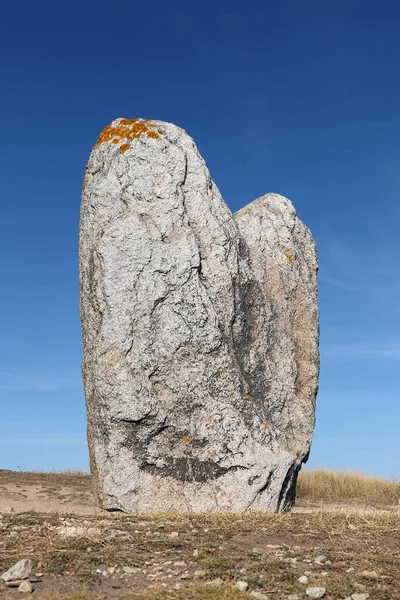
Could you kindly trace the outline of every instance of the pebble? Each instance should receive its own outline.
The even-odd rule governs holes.
[[[373,579],[377,579],[379,577],[376,571],[371,571],[365,570],[361,572],[361,576]]]
[[[201,578],[205,576],[206,575],[206,571],[204,570],[196,570],[193,575],[194,575],[195,578]]]
[[[291,594],[287,596],[287,600],[299,600],[299,596],[296,594]]]
[[[7,571],[3,573],[0,577],[4,582],[20,579],[24,579],[30,576],[33,567],[31,559],[22,559],[16,563]]]
[[[301,584],[308,584],[308,577],[304,575],[298,578],[298,582]]]
[[[5,586],[9,588],[12,588],[19,587],[19,585],[25,580],[17,579],[19,580],[14,580],[6,582],[5,581]]]
[[[193,557],[198,557],[199,555],[199,551],[198,549],[194,549],[193,552]]]
[[[175,532],[171,532],[168,537],[172,538],[173,539],[178,537],[179,536],[179,532],[173,531]]]
[[[306,595],[312,598],[317,599],[323,598],[326,592],[326,589],[322,587],[310,587],[306,589]]]
[[[24,581],[22,581],[18,588],[19,592],[24,593],[31,593],[33,592],[33,588],[30,582],[26,580]]]
[[[224,583],[224,582],[221,578],[217,578],[217,579],[212,580],[205,583],[205,585],[216,587],[221,587]]]
[[[331,561],[324,555],[320,555],[316,557],[314,561],[316,564],[323,565],[323,564],[327,565],[331,564]]]
[[[351,595],[351,599],[354,600],[368,600],[369,596],[369,594],[367,593],[355,593]]]
[[[269,600],[268,596],[260,592],[255,591],[251,591],[253,592],[250,592],[250,596],[255,598],[259,600]],[[297,596],[296,599],[297,600]]]
[[[128,574],[132,574],[136,572],[137,570],[138,569],[128,566],[123,566],[122,569],[124,573]]]
[[[78,526],[65,524],[55,529],[56,533],[62,537],[100,537],[102,533],[101,529],[97,527]]]
[[[244,581],[237,581],[235,586],[239,591],[244,592],[246,591],[248,587],[248,583]]]

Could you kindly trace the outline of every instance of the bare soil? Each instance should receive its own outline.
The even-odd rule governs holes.
[[[354,593],[368,593],[371,600],[400,600],[400,514],[398,510],[378,510],[372,506],[341,505],[299,506],[291,514],[275,515],[257,513],[237,514],[186,514],[178,513],[131,515],[103,512],[95,505],[89,475],[22,473],[3,471],[0,475],[0,574],[22,558],[29,558],[35,563],[31,579],[34,588],[33,597],[50,599],[69,598],[76,600],[145,598],[251,600],[250,591],[258,591],[273,599],[282,599],[296,593],[300,600],[307,599],[305,592],[308,585],[326,587],[326,600],[344,599]],[[2,585],[0,589],[0,600],[23,597],[19,590]],[[244,593],[234,587],[237,581],[248,582],[248,590]],[[330,562],[320,565],[314,562],[317,555],[325,555]],[[298,578],[306,573],[309,585],[298,584]],[[223,580],[220,587],[209,584],[217,579]]]

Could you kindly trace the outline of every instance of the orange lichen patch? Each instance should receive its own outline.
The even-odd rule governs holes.
[[[263,425],[265,428],[266,429],[270,428],[269,427],[267,423],[265,422],[264,421]]]
[[[188,435],[187,437],[186,435],[182,437],[181,440],[186,446],[189,442],[190,441]]]
[[[293,261],[293,257],[290,253],[286,252],[284,254],[291,264]]]
[[[120,119],[116,125],[114,126],[110,124],[103,130],[95,145],[95,147],[107,142],[112,141],[113,144],[117,144],[122,141],[126,142],[120,146],[121,152],[125,152],[130,146],[130,143],[144,134],[151,138],[156,139],[158,138],[161,131],[155,129],[155,124],[150,120],[145,121],[137,119]]]
[[[252,404],[253,402],[253,396],[252,398],[251,394],[247,394],[247,397],[250,403]]]
[[[285,246],[280,246],[281,251],[282,251],[285,256],[289,261],[291,264],[293,261],[293,256],[288,250]]]

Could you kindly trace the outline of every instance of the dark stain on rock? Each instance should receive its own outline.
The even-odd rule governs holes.
[[[237,465],[228,468],[222,467],[217,463],[211,460],[201,461],[192,457],[176,457],[170,456],[163,459],[164,466],[159,467],[153,464],[143,464],[141,468],[144,471],[156,475],[174,478],[184,483],[189,482],[205,483],[211,480],[214,480],[230,472],[246,468],[241,466]]]

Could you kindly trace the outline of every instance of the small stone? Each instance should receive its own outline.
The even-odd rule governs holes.
[[[174,563],[173,561],[173,566],[186,566],[186,562],[184,561],[175,561]]]
[[[329,575],[329,572],[327,571],[322,571],[320,574],[320,576],[325,577]]]
[[[369,596],[369,594],[367,593],[355,593],[351,595],[351,599],[354,600],[368,600]]]
[[[110,575],[114,575],[116,570],[116,567],[109,567],[107,570]]]
[[[248,587],[248,583],[244,581],[237,581],[235,586],[239,591],[244,592],[246,591]]]
[[[253,554],[261,555],[262,554],[262,550],[259,548],[253,548],[253,551],[252,549]]]
[[[4,585],[9,588],[12,588],[19,587],[19,585],[25,580],[17,579],[19,580],[14,580],[6,582],[5,583]]]
[[[123,566],[122,569],[124,573],[128,574],[132,574],[136,572],[137,570],[138,569],[128,566]]]
[[[298,582],[301,584],[308,584],[308,577],[304,575],[299,577]]]
[[[323,598],[326,592],[326,589],[322,587],[310,587],[306,589],[306,595],[312,598],[317,599]]]
[[[287,600],[299,600],[299,596],[296,594],[291,594],[287,596]]]
[[[4,582],[20,579],[24,579],[28,577],[31,573],[33,567],[31,559],[22,559],[16,563],[7,571],[3,573],[0,577]]]
[[[346,572],[347,573],[351,573],[355,571],[354,567],[351,567],[347,569]]]
[[[61,526],[56,528],[56,533],[62,537],[100,537],[102,533],[100,528],[96,527],[78,526],[70,525],[66,523]]]
[[[259,600],[269,600],[268,596],[260,592],[255,591],[251,591],[253,592],[250,592],[250,596],[251,596]],[[297,600],[297,598],[295,599]]]
[[[325,564],[327,561],[328,560],[326,556],[324,555],[320,555],[316,557],[314,561],[317,564]]]
[[[221,578],[217,578],[217,579],[212,580],[205,583],[205,585],[210,586],[217,587],[221,587],[224,583],[224,582]]]
[[[182,580],[186,580],[191,579],[191,574],[187,572],[186,572],[182,574],[181,573],[180,578]]]
[[[201,578],[205,576],[206,575],[206,571],[204,570],[196,570],[194,573],[194,577],[197,578]]]
[[[24,581],[22,581],[18,588],[19,592],[24,593],[32,593],[33,589],[33,588],[30,582],[26,580]]]
[[[194,549],[193,553],[193,557],[197,557],[196,558],[199,556],[199,552],[198,549]]]
[[[173,539],[178,537],[179,536],[179,532],[173,531],[175,532],[171,532],[168,537],[172,538]]]
[[[361,576],[373,579],[377,579],[379,577],[376,571],[371,571],[365,570],[361,572]]]

